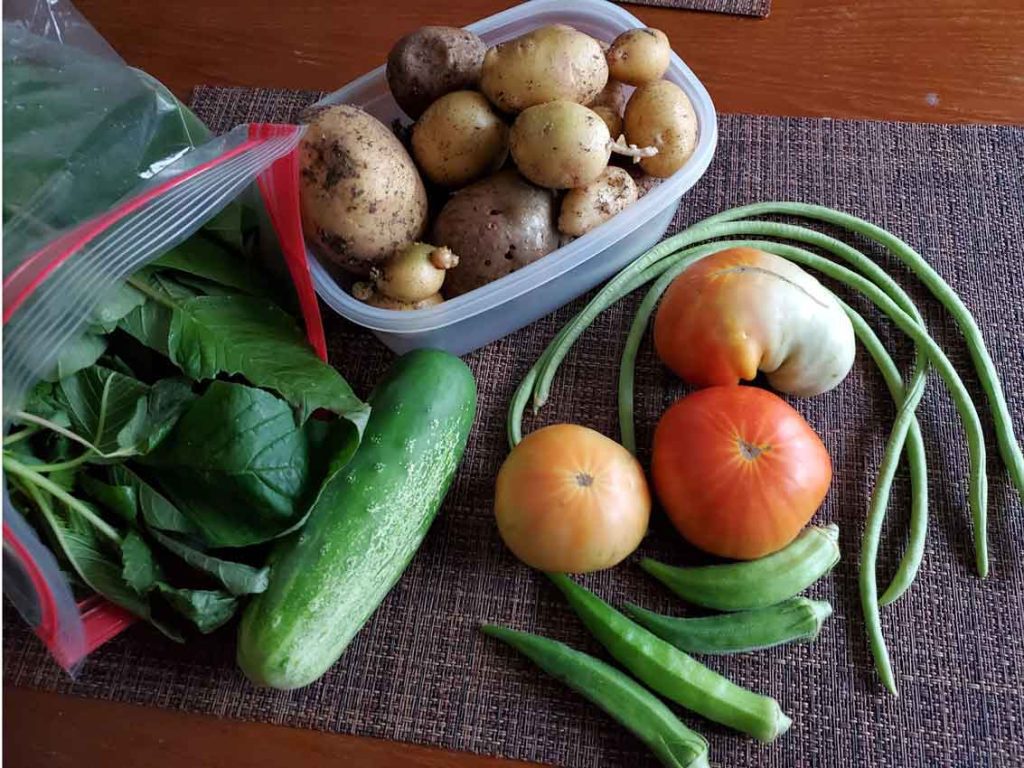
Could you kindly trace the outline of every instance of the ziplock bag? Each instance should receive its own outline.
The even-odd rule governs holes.
[[[132,273],[177,245],[202,227],[237,227],[238,196],[257,180],[277,224],[290,218],[275,212],[297,204],[295,150],[303,130],[300,126],[248,125],[216,138],[156,80],[125,65],[67,1],[61,0],[17,1],[5,3],[3,67],[4,89],[3,309],[4,431],[35,383],[52,371],[66,345],[80,336],[98,302]],[[55,559],[9,501],[5,477],[3,503],[4,591],[62,666],[70,672],[86,654],[135,620],[129,613],[96,597],[77,605]],[[296,286],[310,339],[325,360],[322,328],[304,256],[295,259],[298,233],[283,228],[279,234]]]

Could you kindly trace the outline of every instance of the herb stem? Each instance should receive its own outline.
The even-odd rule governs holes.
[[[27,438],[40,431],[41,427],[37,426],[29,426],[5,436],[1,442],[4,447],[15,444]]]
[[[177,308],[177,305],[166,296],[155,290],[143,281],[133,275],[126,280],[127,283],[137,290],[158,303],[172,310]]]
[[[2,462],[4,470],[47,492],[87,519],[102,534],[115,543],[120,544],[122,539],[118,531],[101,518],[86,505],[45,476],[34,471],[29,467],[8,456],[4,456]]]

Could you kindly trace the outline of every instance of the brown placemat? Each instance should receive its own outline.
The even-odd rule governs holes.
[[[772,0],[628,0],[627,4],[643,5],[679,9],[713,12],[736,15],[744,15],[765,18],[770,14]]]
[[[478,418],[462,468],[437,521],[406,574],[341,660],[318,684],[290,693],[253,689],[234,667],[231,630],[178,648],[140,625],[95,653],[74,683],[63,676],[19,622],[4,622],[4,673],[8,683],[238,718],[380,737],[573,766],[654,765],[642,746],[607,717],[474,629],[483,620],[538,631],[600,654],[552,587],[509,555],[495,532],[491,515],[492,481],[505,453],[505,410],[513,387],[559,327],[582,305],[580,301],[468,357],[480,387]],[[854,372],[835,392],[796,404],[822,435],[835,460],[835,484],[817,519],[841,524],[844,561],[811,594],[832,600],[836,613],[816,643],[706,660],[712,668],[779,700],[795,721],[791,733],[768,747],[687,716],[711,741],[713,764],[730,768],[816,766],[1021,766],[1024,760],[1024,525],[1004,469],[991,458],[992,575],[984,582],[974,576],[965,496],[967,471],[964,438],[951,404],[934,374],[920,415],[929,451],[933,519],[923,568],[914,589],[883,617],[902,694],[898,699],[883,693],[874,676],[860,618],[856,561],[864,511],[894,409],[866,355],[860,352]],[[724,116],[717,156],[706,176],[683,200],[675,227],[734,205],[771,198],[825,203],[868,217],[917,245],[976,312],[1002,376],[1017,425],[1024,426],[1024,274],[1019,263],[1024,249],[1024,129]],[[601,316],[567,360],[541,421],[580,421],[614,436],[617,359],[636,297]],[[218,131],[249,120],[289,120],[318,94],[199,88],[193,103],[198,114]],[[335,317],[327,320],[332,360],[364,394],[391,357],[374,338]],[[637,376],[639,441],[646,445],[657,417],[684,389],[657,364],[648,342],[641,353]],[[639,571],[635,559],[584,581],[612,602],[630,599],[657,610],[676,611],[680,605]],[[889,257],[860,242],[899,277],[920,302],[930,328],[963,371],[970,360],[951,320]],[[908,504],[905,478],[898,478],[891,524],[882,550],[881,573],[889,574],[896,560]],[[691,553],[658,517],[640,553],[683,562]],[[876,312],[854,300],[907,367],[911,350]]]

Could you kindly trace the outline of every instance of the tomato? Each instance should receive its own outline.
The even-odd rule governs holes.
[[[736,559],[753,559],[777,551],[792,541],[819,508],[832,480],[831,458],[819,437],[800,414],[780,398],[767,390],[745,386],[720,386],[700,390],[676,402],[663,414],[656,428],[653,445],[652,474],[657,496],[673,524],[688,542],[710,553]]]
[[[499,472],[496,483],[495,514],[500,535],[511,551],[523,562],[542,571],[583,573],[613,567],[636,549],[648,527],[651,499],[642,467],[632,455],[618,443],[593,430],[578,425],[558,424],[529,433],[510,453]]]

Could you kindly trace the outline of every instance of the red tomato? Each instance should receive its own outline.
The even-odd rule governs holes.
[[[610,568],[634,551],[647,531],[651,498],[641,465],[623,446],[593,430],[573,424],[557,424],[530,433],[512,450],[499,471],[496,484],[495,513],[500,535],[511,551],[523,562],[542,571],[581,573]]]
[[[769,391],[749,386],[718,386],[701,390],[679,400],[664,413],[657,426],[653,443],[652,473],[657,495],[674,526],[690,543],[710,553],[736,559],[754,559],[781,549],[794,539],[823,502],[832,478],[831,460],[823,443],[803,417],[783,400]]]

